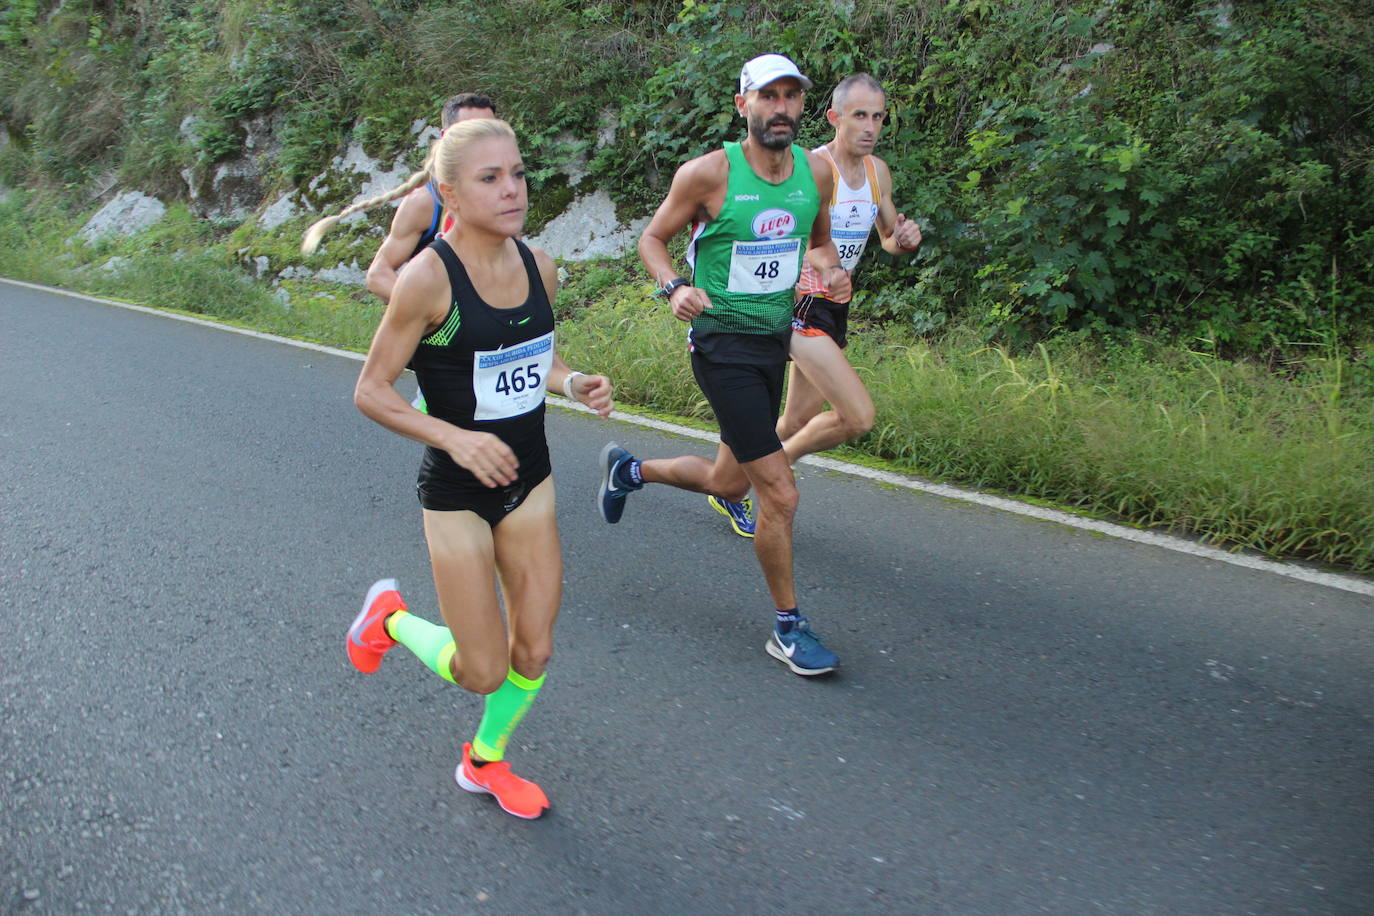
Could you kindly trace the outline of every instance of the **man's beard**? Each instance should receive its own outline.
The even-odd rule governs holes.
[[[776,150],[789,148],[799,131],[798,122],[788,117],[781,115],[776,115],[765,124],[763,117],[751,117],[748,122],[750,133],[763,147]],[[789,132],[785,135],[770,132],[770,128],[775,125],[786,125]]]

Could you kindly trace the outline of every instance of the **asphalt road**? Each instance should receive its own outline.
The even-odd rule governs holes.
[[[1374,599],[827,472],[803,470],[797,551],[802,606],[844,661],[836,677],[802,680],[762,652],[772,612],[750,548],[697,496],[659,487],[631,497],[622,524],[606,527],[595,513],[596,451],[610,437],[648,457],[711,449],[707,444],[553,408],[549,417],[567,572],[557,652],[542,696],[512,742],[510,758],[545,787],[556,807],[544,820],[524,823],[452,784],[456,750],[474,729],[480,705],[397,649],[374,676],[358,675],[345,661],[342,634],[372,580],[396,575],[416,612],[435,616],[414,485],[419,448],[369,423],[351,407],[354,360],[0,283],[0,912],[563,913],[1374,913]]]

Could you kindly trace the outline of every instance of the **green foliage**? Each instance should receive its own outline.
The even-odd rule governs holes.
[[[415,50],[415,71],[441,76],[427,81],[438,89],[424,114],[437,111],[443,100],[459,91],[483,91],[495,98],[500,114],[517,129],[534,199],[562,167],[592,154],[598,133],[606,124],[615,125],[618,110],[634,96],[651,71],[650,48],[636,30],[656,15],[654,5],[603,4],[583,7],[554,0],[518,0],[501,4],[459,3],[422,8],[407,28],[406,44]]]
[[[108,274],[98,271],[92,272],[84,285],[92,292],[144,304],[155,304],[160,307],[236,320],[248,318],[272,302],[268,293],[210,253],[188,254],[179,252],[171,255],[159,253],[141,255],[136,266]]]
[[[1186,533],[1225,547],[1245,547],[1278,556],[1301,556],[1357,570],[1374,571],[1374,495],[1366,483],[1374,469],[1374,426],[1370,400],[1342,385],[1337,367],[1314,362],[1288,383],[1252,364],[1226,361],[1144,341],[1115,351],[1068,338],[1022,359],[1005,349],[982,346],[975,335],[958,332],[937,347],[897,335],[866,334],[855,338],[849,356],[868,382],[877,406],[878,423],[861,444],[866,452],[950,481],[1052,500],[1095,515]]]
[[[346,122],[342,120],[342,103],[338,99],[326,97],[313,106],[295,109],[287,115],[279,137],[283,146],[277,158],[278,168],[286,179],[295,184],[303,183],[319,173],[332,157],[340,151],[346,134]]]
[[[27,34],[32,30],[37,18],[39,4],[34,0],[12,0],[5,5],[0,25],[0,43],[12,47],[22,45]]]
[[[646,281],[615,287],[613,294],[597,302],[596,307],[579,313],[576,321],[563,321],[558,330],[559,353],[573,366],[594,367],[612,376],[618,402],[645,406],[688,419],[710,421],[714,415],[693,378],[682,343],[684,328],[652,293],[652,285]],[[560,303],[568,303],[570,296],[560,292]]]
[[[926,241],[914,258],[869,254],[858,279],[860,307],[874,319],[929,334],[968,321],[1015,347],[1076,330],[1138,329],[1210,341],[1227,353],[1262,353],[1311,340],[1332,308],[1342,315],[1343,342],[1351,344],[1374,323],[1374,54],[1374,23],[1361,0],[1305,0],[1232,6],[1155,0],[1105,5],[1076,0],[988,2],[668,0],[631,4],[522,0],[499,4],[356,0],[153,0],[132,9],[88,0],[59,4],[15,0],[0,17],[0,111],[13,142],[0,156],[0,180],[77,189],[107,172],[166,197],[183,194],[182,171],[243,153],[246,120],[273,112],[280,146],[274,179],[302,186],[321,172],[351,137],[376,157],[410,154],[415,117],[435,119],[441,101],[460,89],[490,92],[518,131],[529,170],[536,230],[573,193],[560,174],[582,161],[626,216],[640,216],[658,202],[675,167],[743,131],[732,102],[740,62],[764,50],[791,54],[817,83],[802,119],[802,143],[828,140],[827,89],[850,72],[867,70],[886,82],[891,120],[878,152],[891,164],[897,207],[923,224]],[[181,136],[186,116],[199,117],[194,138]]]
[[[231,157],[242,151],[244,136],[242,130],[230,120],[210,121],[202,124],[198,132],[198,148],[205,161],[209,163],[215,163]]]
[[[598,309],[603,301],[624,296],[633,299],[644,282],[643,269],[636,254],[630,254],[616,260],[569,262],[560,265],[560,286],[555,307],[556,317],[560,320],[573,317],[590,309]]]
[[[1320,316],[1305,306],[1304,291],[1335,275],[1340,307],[1357,329],[1374,321],[1374,248],[1357,202],[1370,194],[1370,52],[1316,38],[1355,8],[1344,0],[1321,0],[1301,5],[1272,5],[1237,12],[1229,25],[1201,13],[1180,18],[1167,3],[1149,2],[1100,12],[1028,16],[1035,4],[992,11],[988,30],[932,34],[936,52],[910,96],[961,129],[960,146],[945,145],[946,213],[936,221],[920,265],[941,275],[932,292],[971,303],[970,313],[1019,341],[1073,328],[1141,327],[1190,335],[1206,333],[1230,351],[1255,352],[1301,338]],[[922,170],[921,155],[900,151],[888,157],[895,171]],[[953,54],[983,79],[953,83]],[[1027,61],[1025,47],[1046,58]]]
[[[9,194],[0,203],[0,275],[37,283],[62,284],[68,277],[67,267],[72,266],[70,259],[60,258],[64,234],[72,229],[54,208],[42,206],[32,193],[20,191]]]
[[[666,186],[666,178],[682,162],[719,147],[725,140],[738,138],[744,129],[732,105],[742,62],[758,54],[759,47],[773,47],[782,25],[762,6],[722,0],[684,0],[677,18],[666,30],[666,44],[673,52],[622,109],[619,143],[600,152],[593,166],[596,174],[629,180],[643,205],[651,205]]]

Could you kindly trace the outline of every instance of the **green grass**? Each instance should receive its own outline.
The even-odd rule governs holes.
[[[873,391],[879,421],[858,447],[901,466],[942,479],[1051,501],[1091,514],[1194,535],[1219,546],[1251,548],[1274,556],[1299,557],[1366,572],[1374,570],[1374,401],[1366,394],[1337,390],[1329,365],[1306,366],[1287,379],[1253,366],[1172,350],[1157,358],[1106,362],[1085,343],[1051,356],[1047,349],[1022,359],[954,336],[935,348],[917,341],[895,341],[880,334],[858,334],[850,355]]]
[[[1252,549],[1279,558],[1299,558],[1362,573],[1374,573],[1374,365],[1367,356],[1322,346],[1295,348],[1291,360],[1273,367],[1223,360],[1176,345],[1141,338],[1107,344],[1088,338],[1062,339],[1020,355],[986,346],[974,330],[955,330],[934,341],[882,327],[859,328],[851,335],[850,358],[874,394],[878,420],[869,435],[836,453],[968,487],[984,488],[1140,526],[1186,534],[1223,547]],[[141,237],[91,246],[70,242],[75,225],[16,194],[0,205],[0,275],[220,318],[278,334],[356,350],[365,350],[381,312],[375,300],[360,290],[312,281],[284,281],[288,301],[246,275],[241,252],[272,251],[275,263],[296,240],[295,229],[283,228],[278,239],[255,239],[238,232],[218,243],[204,226],[179,209]],[[559,304],[559,349],[571,365],[612,376],[618,405],[702,423],[712,416],[690,373],[684,325],[672,318],[630,257],[616,261],[569,265]],[[115,257],[127,259],[121,271],[102,268]]]

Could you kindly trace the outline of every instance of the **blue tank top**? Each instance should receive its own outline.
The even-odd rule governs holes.
[[[431,181],[425,185],[433,200],[433,211],[430,225],[421,236],[415,248],[406,260],[409,261],[430,245],[438,237],[443,211],[443,205],[435,184]]]

